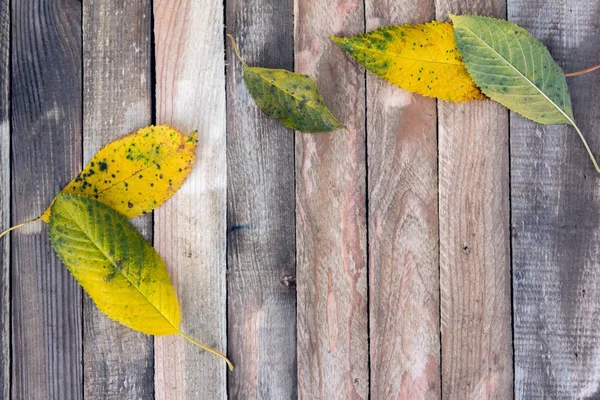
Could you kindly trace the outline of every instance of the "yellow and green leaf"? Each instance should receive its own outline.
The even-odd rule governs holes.
[[[241,57],[233,38],[230,34],[236,55],[243,65],[243,77],[247,88],[254,101],[261,110],[270,117],[280,120],[284,126],[305,133],[315,133],[335,131],[343,126],[337,120],[326,106],[314,80],[308,76],[281,69],[274,69],[248,66]]]
[[[87,292],[102,312],[130,328],[147,334],[158,335],[175,334],[179,332],[180,314],[178,302],[164,262],[152,247],[123,215],[100,203],[84,197],[59,194],[52,205],[49,236],[53,248],[74,277]]]
[[[164,262],[154,249],[133,226],[124,215],[97,201],[82,196],[58,194],[51,208],[49,236],[52,247],[76,280],[85,290],[101,311],[111,318],[130,328],[147,334],[158,335],[180,334],[198,346],[227,360],[223,355],[194,341],[179,330],[180,316],[179,305]]]
[[[168,126],[162,125],[142,128],[107,145],[96,154],[80,174],[69,183],[60,193],[67,194],[75,194],[95,199],[111,207],[130,218],[146,214],[159,206],[174,195],[184,182],[192,169],[195,158],[197,141],[195,132],[187,136]],[[49,222],[50,206],[41,217],[42,221]]]
[[[409,24],[383,27],[368,33],[345,38],[331,38],[370,72],[408,91],[431,97],[458,102],[481,99],[485,98],[469,75],[455,44],[452,27],[449,23],[432,21],[428,23],[416,25]]]

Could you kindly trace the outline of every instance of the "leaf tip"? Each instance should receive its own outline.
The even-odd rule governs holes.
[[[198,141],[197,138],[198,130],[193,130],[188,137],[187,142],[191,143],[195,145],[196,145]]]

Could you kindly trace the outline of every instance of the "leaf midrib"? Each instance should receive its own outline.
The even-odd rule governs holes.
[[[116,271],[128,281],[131,285],[131,287],[134,287],[141,297],[145,299],[148,304],[158,312],[168,323],[170,325],[179,333],[179,328],[173,325],[169,319],[151,302],[148,299],[139,289],[117,266],[114,260],[98,245],[82,227],[77,220],[71,213],[68,207],[64,207],[65,211],[69,214],[70,219],[77,225],[79,229],[89,240],[104,256],[113,266]]]
[[[438,61],[422,59],[402,56],[400,56],[398,52],[394,50],[392,51],[387,51],[376,49],[370,48],[363,46],[353,46],[355,49],[366,50],[373,53],[384,54],[388,54],[392,53],[392,54],[396,55],[396,58],[427,63],[428,63],[457,66],[459,67],[464,65],[464,63],[460,61],[454,62],[456,63],[450,62]]]
[[[553,106],[564,116],[571,125],[575,126],[574,121],[555,103],[539,88],[524,75],[516,68],[504,57],[493,48],[489,45],[478,35],[469,28],[463,25],[462,28],[468,31],[477,39],[501,59],[510,67],[515,71],[525,80],[532,86]],[[521,51],[524,51],[521,46],[519,41],[519,48],[521,48]]]

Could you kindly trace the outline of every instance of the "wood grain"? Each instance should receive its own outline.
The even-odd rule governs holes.
[[[103,146],[129,132],[150,124],[152,103],[151,94],[151,22],[152,10],[150,0],[105,1],[84,0],[83,5],[84,118],[84,160],[86,164]],[[84,394],[86,399],[154,399],[153,342],[152,337],[136,332],[109,319],[98,310],[89,297],[84,297],[84,335],[83,339],[84,361]],[[132,220],[148,240],[152,240],[152,215]]]
[[[154,2],[155,17],[157,122],[169,124],[184,132],[198,129],[198,148],[196,164],[187,181],[175,196],[155,212],[155,246],[165,260],[179,299],[182,313],[181,329],[195,339],[222,352],[226,351],[226,119],[223,19],[224,12],[222,0],[212,0],[200,2],[192,0],[158,0]],[[155,338],[155,366],[156,398],[161,399],[181,399],[185,398],[224,399],[226,395],[226,364],[216,357],[193,346],[179,336]]]
[[[566,126],[541,126],[511,114],[511,162],[514,284],[515,387],[516,397],[525,399],[568,398],[600,399],[600,289],[597,283],[600,276],[600,181],[574,129]],[[598,21],[600,17],[600,5],[594,2],[562,1],[524,1],[510,0],[508,12],[509,19],[522,26],[547,45],[552,55],[566,72],[577,71],[596,64],[600,58]],[[596,105],[600,100],[600,93],[595,89],[600,83],[600,75],[593,73],[579,77],[568,78],[576,120],[596,155],[600,154],[600,111]]]
[[[347,129],[327,134],[296,136],[296,174],[298,330],[298,390],[301,399],[367,399],[369,394],[366,234],[365,85],[363,71],[328,38],[332,35],[343,36],[364,32],[363,1],[327,2],[316,0],[295,0],[295,19],[296,71],[315,77],[326,103]]]
[[[367,74],[367,121],[368,143],[369,225],[370,343],[371,399],[440,399],[440,372],[438,232],[437,144],[436,101],[404,91],[375,76]],[[366,0],[367,32],[386,25],[427,22],[435,18],[433,1],[420,1]]]
[[[10,91],[10,9],[8,0],[0,0],[0,231],[10,226]],[[10,332],[11,328],[10,313],[10,237],[4,237],[0,242],[0,397],[7,400],[10,396],[11,365]]]
[[[297,399],[296,335],[295,232],[294,132],[283,127],[280,122],[267,118],[254,103],[245,86],[242,76],[242,68],[230,46],[228,50],[228,135],[227,148],[228,170],[228,332],[229,352],[237,367],[229,378],[229,399]],[[227,2],[227,31],[237,38],[242,55],[250,65],[293,70],[292,0],[257,0],[250,2],[237,0]]]
[[[22,222],[39,216],[50,203],[55,194],[81,169],[82,153],[82,127],[81,2],[76,0],[21,0],[12,2],[12,97],[12,222]],[[81,289],[54,254],[47,238],[47,229],[40,221],[12,233],[12,348],[13,360],[12,397],[16,399],[82,399]]]
[[[511,305],[509,214],[509,196],[508,113],[502,106],[489,100],[462,104],[438,102],[439,170],[440,263],[441,328],[442,332],[442,399],[507,399],[513,396]],[[437,20],[445,19],[449,13],[490,15],[501,18],[505,17],[505,1],[493,0],[467,2],[444,0],[436,0]]]

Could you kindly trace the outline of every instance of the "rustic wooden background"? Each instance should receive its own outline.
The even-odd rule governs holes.
[[[384,25],[446,19],[449,13],[475,13],[513,20],[542,40],[565,71],[579,70],[600,62],[600,2],[571,0],[166,0],[0,0],[0,227],[35,218],[102,145],[130,131],[152,123],[168,123],[185,132],[200,130],[198,161],[188,182],[170,202],[136,223],[166,260],[181,303],[185,330],[203,342],[227,352],[237,366],[230,374],[223,363],[177,337],[152,338],[124,329],[99,313],[53,254],[42,222],[18,230],[0,242],[0,391],[2,398],[25,399],[432,399],[600,399],[600,183],[573,129],[565,126],[538,126],[490,101],[454,104],[409,94],[365,73],[328,39],[330,35],[356,34]],[[265,117],[254,105],[242,81],[241,70],[223,34],[234,34],[248,64],[291,69],[315,76],[328,105],[348,129],[334,134],[300,135]],[[600,72],[569,79],[576,117],[596,153],[600,155]]]

